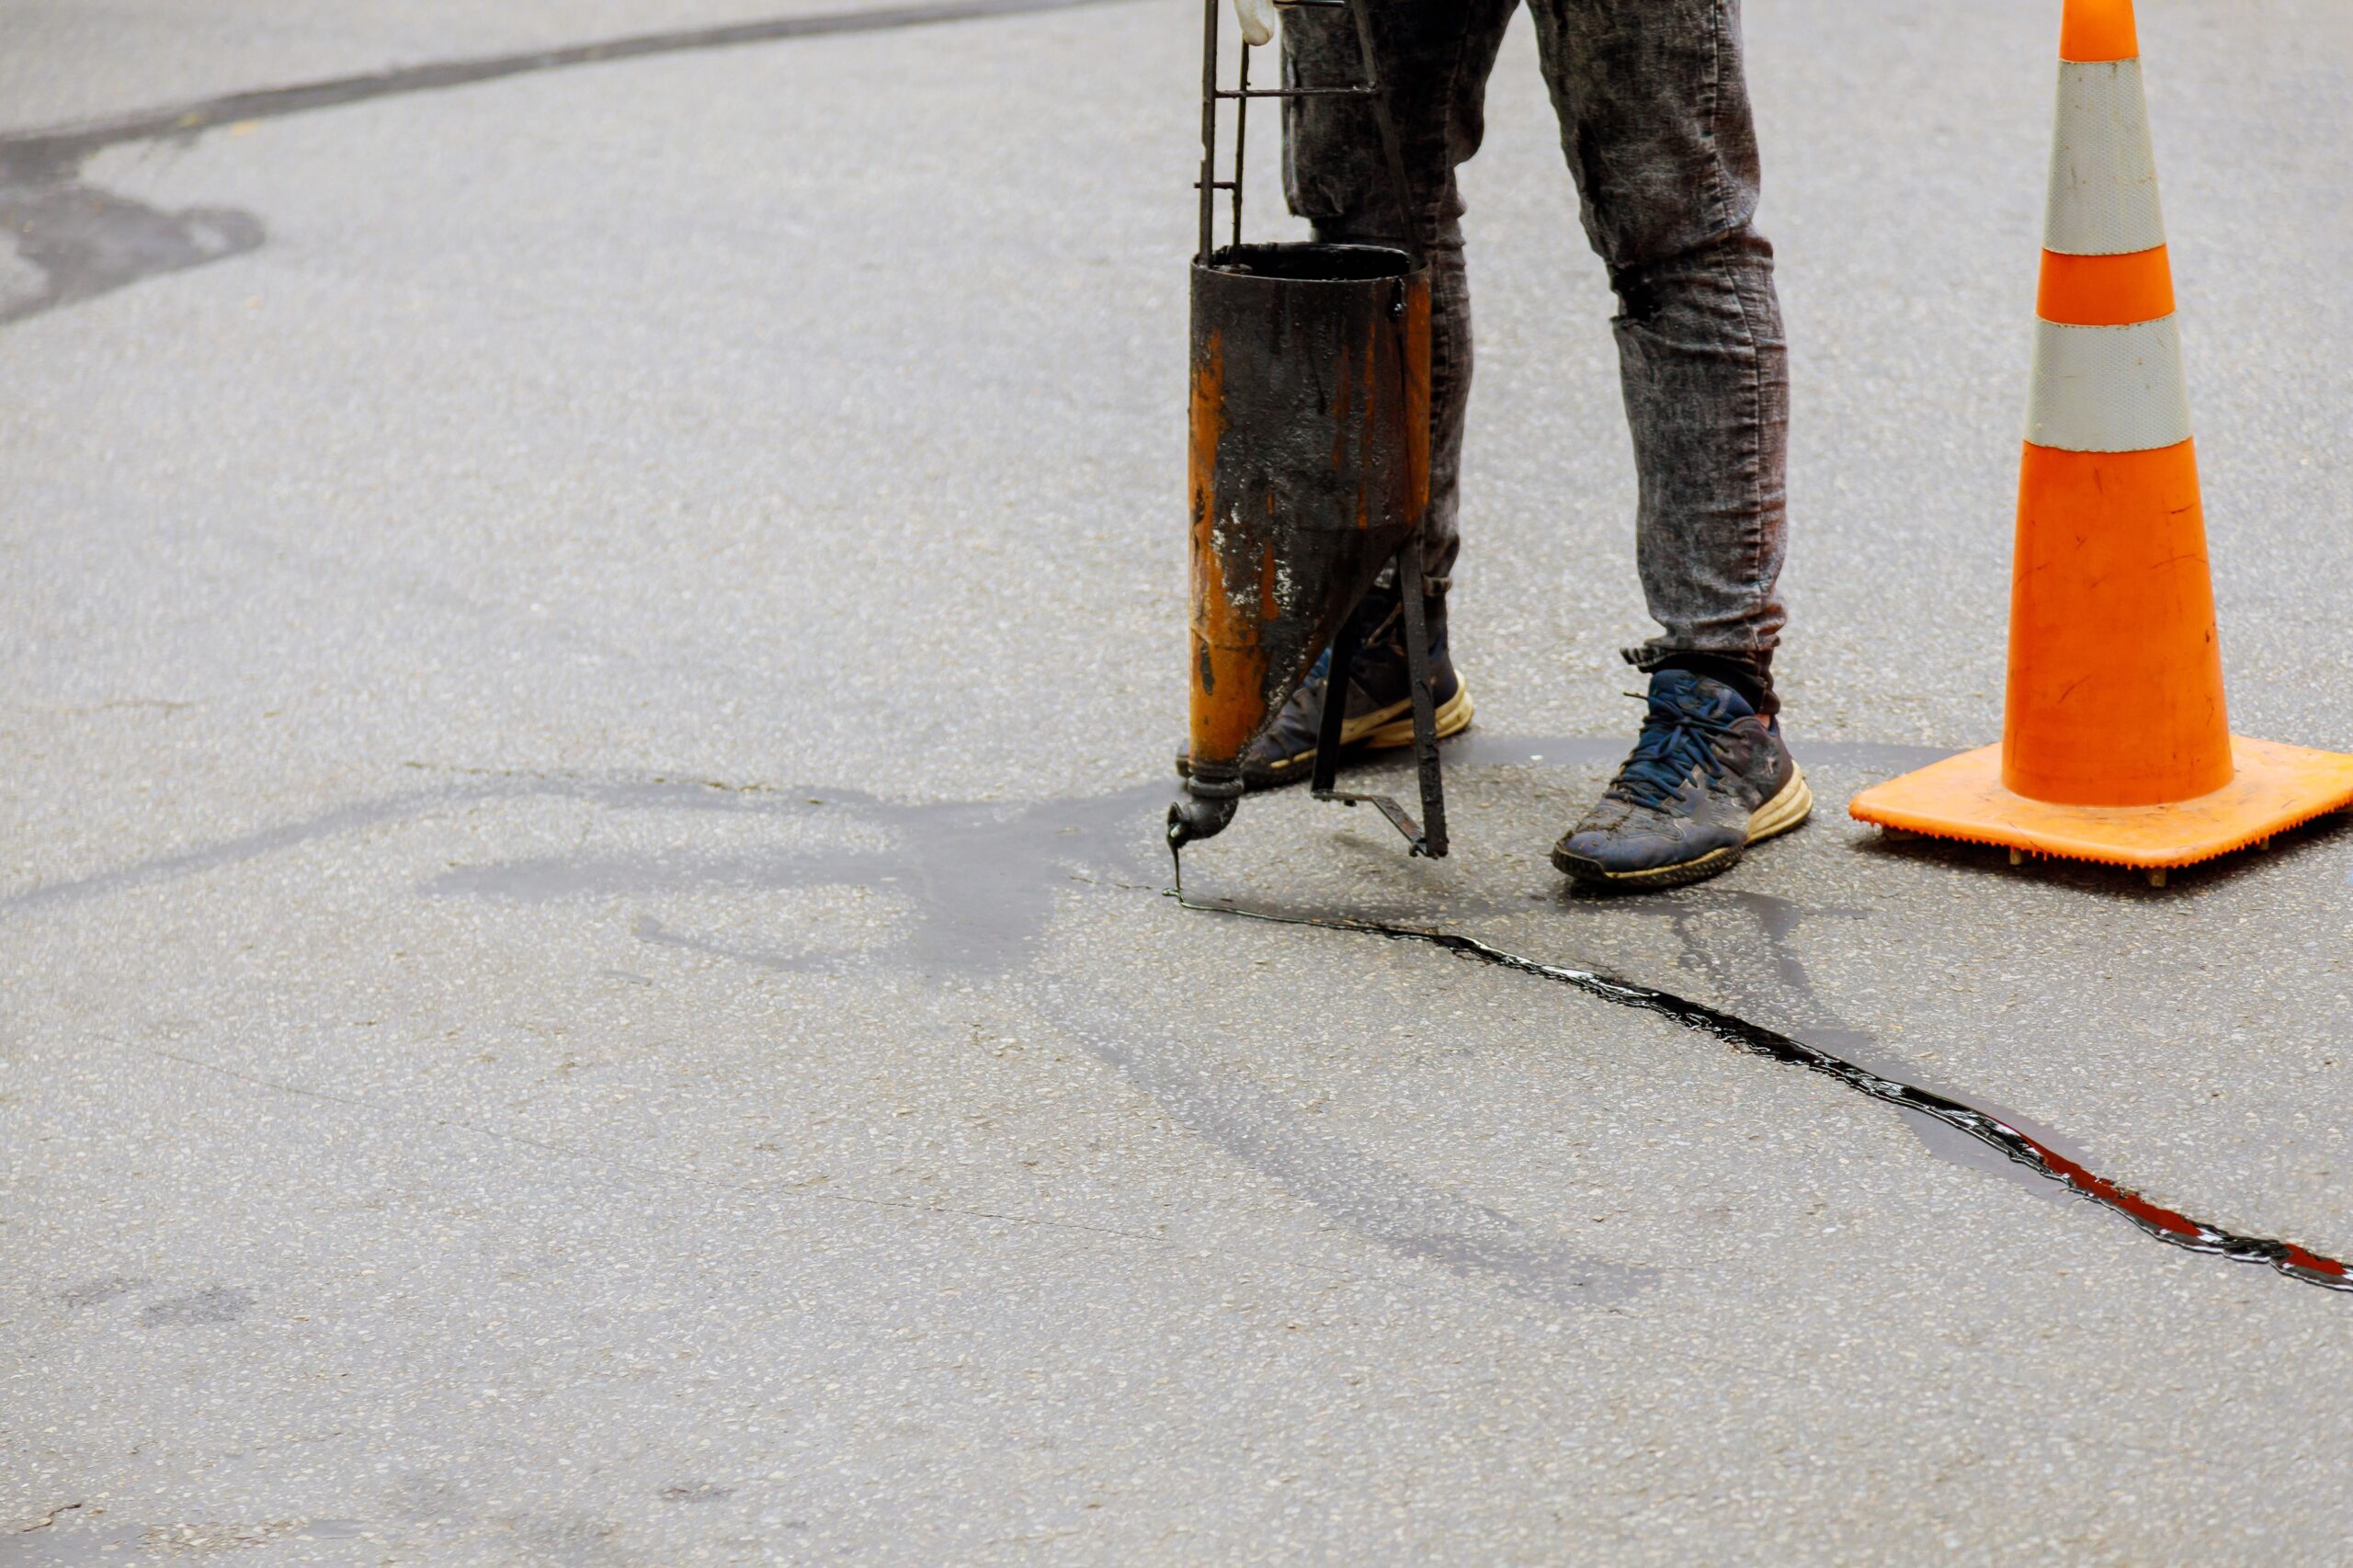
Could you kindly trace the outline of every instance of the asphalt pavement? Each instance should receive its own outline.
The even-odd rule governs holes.
[[[1811,1072],[1639,1005],[1414,942],[1180,909],[1158,835],[1183,710],[1183,387],[1199,11],[1150,0],[921,22],[893,7],[581,0],[381,6],[0,5],[0,1563],[104,1563],[235,1552],[240,1563],[2337,1562],[2353,1509],[2353,1295],[2167,1238],[1871,1086],[1899,1083],[1979,1110],[2207,1234],[2353,1260],[2353,827],[2338,817],[2154,889],[2123,873],[1881,838],[1843,815],[1854,789],[1999,733],[2007,565],[2050,122],[2055,5],[1749,0],[1748,32],[1796,382],[1786,721],[1824,805],[1813,824],[1704,887],[1634,900],[1567,896],[1543,853],[1605,779],[1639,712],[1614,652],[1648,632],[1631,562],[1632,487],[1599,267],[1586,250],[1525,22],[1508,44],[1466,190],[1481,346],[1453,627],[1480,723],[1449,750],[1456,855],[1411,862],[1379,818],[1290,796],[1256,799],[1185,867],[1197,901],[1434,928],[1715,1009],[1850,1069]],[[2335,0],[2144,0],[2142,26],[2236,730],[2353,749],[2351,208],[2353,15]],[[1263,143],[1248,209],[1258,233],[1287,230]],[[578,46],[658,30],[665,46],[601,60]]]

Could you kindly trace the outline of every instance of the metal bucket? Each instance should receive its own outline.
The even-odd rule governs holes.
[[[1376,805],[1419,855],[1445,856],[1447,842],[1422,591],[1421,528],[1428,501],[1430,294],[1421,240],[1405,249],[1317,244],[1243,244],[1241,235],[1248,110],[1252,101],[1344,97],[1367,105],[1388,166],[1401,233],[1415,234],[1415,208],[1375,59],[1367,0],[1275,0],[1279,6],[1347,9],[1358,37],[1363,80],[1343,86],[1251,87],[1246,47],[1233,89],[1219,85],[1219,19],[1225,0],[1204,0],[1199,244],[1191,272],[1190,548],[1190,714],[1187,795],[1167,814],[1171,850],[1224,829],[1245,789],[1240,761],[1328,648],[1332,656],[1313,777],[1317,798]],[[1341,793],[1335,784],[1351,665],[1362,630],[1351,612],[1390,562],[1398,572],[1423,818],[1418,823],[1391,797]],[[1219,177],[1220,105],[1232,104],[1234,132],[1231,175]],[[1214,214],[1221,194],[1231,199],[1233,244],[1213,246]]]
[[[1192,267],[1189,568],[1191,688],[1186,839],[1222,829],[1241,791],[1240,758],[1302,681],[1384,566],[1409,550],[1418,588],[1418,532],[1428,501],[1430,304],[1427,268],[1400,251],[1370,246],[1296,244],[1232,246]]]

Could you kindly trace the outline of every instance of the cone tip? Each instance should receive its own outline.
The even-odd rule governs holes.
[[[2140,52],[2132,0],[2065,0],[2060,52],[2063,62],[2085,63],[2120,61],[2137,58]]]

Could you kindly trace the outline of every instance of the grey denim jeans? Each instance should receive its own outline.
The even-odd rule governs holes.
[[[1639,480],[1637,565],[1650,612],[1664,631],[1626,656],[1646,669],[1688,653],[1711,654],[1755,673],[1769,692],[1769,658],[1786,618],[1776,586],[1786,548],[1787,355],[1768,243],[1752,229],[1761,172],[1744,72],[1738,0],[1529,0],[1587,239],[1605,263],[1620,307],[1613,324]],[[1443,592],[1456,559],[1460,460],[1473,356],[1457,171],[1483,142],[1484,88],[1518,0],[1368,0],[1376,62],[1388,85],[1415,214],[1433,270],[1433,449],[1429,574]],[[1285,184],[1290,205],[1325,241],[1400,244],[1404,233],[1374,117],[1363,102],[1323,97],[1285,102]],[[1285,75],[1293,85],[1344,86],[1362,74],[1358,38],[1347,8],[1301,8],[1283,11]]]

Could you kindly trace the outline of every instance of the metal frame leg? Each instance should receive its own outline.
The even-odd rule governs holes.
[[[1420,531],[1417,528],[1396,558],[1404,616],[1424,833],[1419,851],[1432,858],[1444,858],[1449,850],[1436,726],[1434,691],[1429,667]]]
[[[1342,742],[1347,691],[1354,661],[1362,637],[1359,617],[1353,610],[1343,623],[1331,649],[1326,690],[1319,722],[1318,741],[1311,788],[1316,798],[1330,798],[1334,792]]]
[[[1434,696],[1428,667],[1426,608],[1421,590],[1419,536],[1417,532],[1395,558],[1405,623],[1410,693],[1424,821],[1419,823],[1392,797],[1338,790],[1335,786],[1349,672],[1365,630],[1359,615],[1353,611],[1334,642],[1331,674],[1319,722],[1319,738],[1312,788],[1314,798],[1350,805],[1373,804],[1408,842],[1412,855],[1443,858],[1448,852],[1440,766],[1437,746]]]

